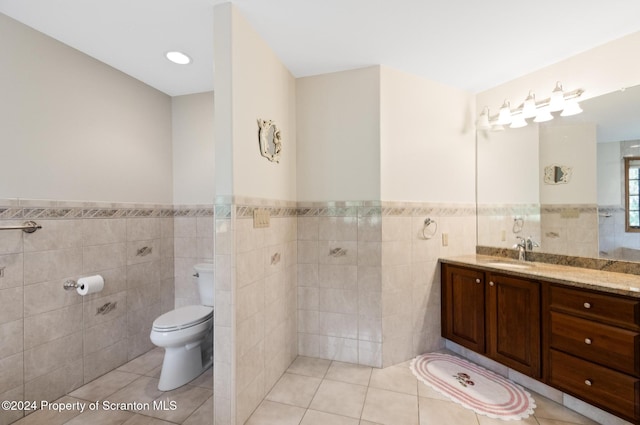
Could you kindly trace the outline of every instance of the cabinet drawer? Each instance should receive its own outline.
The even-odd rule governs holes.
[[[639,398],[640,380],[561,352],[551,349],[549,355],[549,383],[554,386],[586,401],[634,421],[639,417],[636,408]]]
[[[560,286],[551,285],[549,292],[549,304],[552,309],[572,313],[576,313],[583,316],[595,318],[607,323],[635,328],[640,328],[640,300],[619,297],[596,293],[587,290],[577,289]]]
[[[552,311],[550,315],[550,346],[577,356],[632,375],[640,376],[640,361],[639,351],[640,333],[599,323]]]

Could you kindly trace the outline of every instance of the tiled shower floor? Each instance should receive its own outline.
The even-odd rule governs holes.
[[[82,414],[75,404],[71,410],[59,413],[55,411],[39,410],[14,423],[14,425],[147,425],[213,425],[213,368],[209,369],[189,384],[169,392],[162,392],[157,389],[158,380],[164,353],[164,349],[156,348],[113,371],[85,385],[56,401],[64,403],[87,403],[99,401],[100,407],[105,400],[108,406],[121,403],[129,403],[131,408],[127,410],[106,410],[90,411],[87,406]],[[165,409],[154,409],[154,400],[159,407],[164,402]],[[139,406],[131,406],[135,402]],[[143,410],[135,410],[141,406]]]

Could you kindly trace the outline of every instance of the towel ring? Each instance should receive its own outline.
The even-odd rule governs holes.
[[[424,225],[422,231],[423,238],[426,240],[430,239],[436,234],[438,227],[437,222],[428,217],[424,220]],[[434,225],[433,230],[429,232],[427,232],[431,226],[432,225]]]

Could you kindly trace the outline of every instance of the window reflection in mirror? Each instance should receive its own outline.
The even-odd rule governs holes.
[[[625,157],[625,185],[626,191],[625,202],[626,224],[626,232],[640,232],[640,157]]]

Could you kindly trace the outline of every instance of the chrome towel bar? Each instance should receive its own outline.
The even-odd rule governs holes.
[[[26,233],[33,233],[37,230],[42,228],[42,226],[33,221],[27,221],[22,224],[23,225],[13,226],[0,226],[0,230],[22,230]]]

